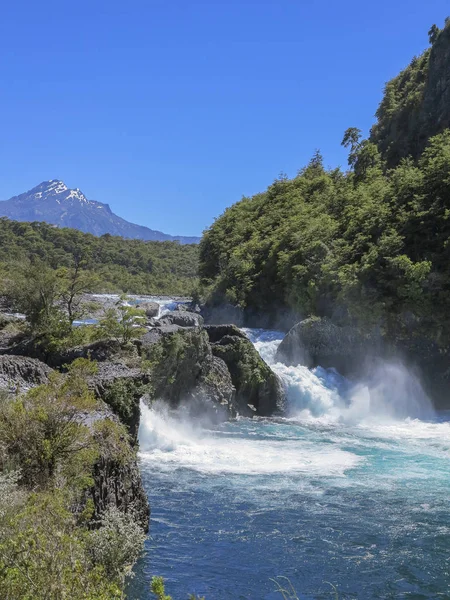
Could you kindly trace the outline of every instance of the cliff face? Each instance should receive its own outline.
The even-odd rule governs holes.
[[[372,128],[370,140],[375,143],[389,167],[396,166],[402,158],[410,155],[416,159],[421,155],[429,139],[450,127],[450,21],[433,41],[432,47],[418,57],[414,57],[409,66],[398,75],[386,84],[384,96],[376,113],[377,122]]]

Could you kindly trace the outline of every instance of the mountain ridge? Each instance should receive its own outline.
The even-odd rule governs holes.
[[[99,236],[107,234],[120,236],[129,239],[139,239],[145,241],[177,241],[182,244],[194,244],[199,242],[200,238],[193,236],[174,236],[127,221],[113,212],[108,204],[88,199],[79,188],[69,189],[63,181],[56,179],[52,179],[41,183],[30,190],[21,194],[0,202],[0,215],[18,221],[43,221],[59,227],[68,227]]]

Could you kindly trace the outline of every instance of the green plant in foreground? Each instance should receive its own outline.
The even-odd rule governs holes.
[[[172,600],[172,596],[166,595],[165,590],[165,586],[163,577],[158,576],[154,576],[151,581],[150,585],[150,589],[152,593],[156,596],[157,600]],[[189,600],[205,600],[205,597],[199,597],[195,595],[189,595]]]

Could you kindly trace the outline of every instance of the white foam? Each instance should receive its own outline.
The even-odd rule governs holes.
[[[251,439],[235,436],[222,435],[198,428],[170,414],[160,406],[152,409],[142,404],[139,437],[142,459],[148,463],[153,462],[159,469],[183,467],[207,474],[259,475],[304,473],[311,477],[343,477],[346,471],[354,467],[361,462],[362,458],[352,453],[333,446],[318,445],[309,441],[286,439],[272,439],[266,436],[262,439]]]

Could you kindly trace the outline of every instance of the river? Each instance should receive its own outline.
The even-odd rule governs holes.
[[[301,600],[326,599],[425,599],[450,598],[450,415],[435,415],[417,380],[400,365],[379,366],[371,384],[353,385],[333,370],[288,367],[275,363],[275,352],[283,334],[261,330],[245,330],[262,356],[283,379],[288,395],[288,410],[281,418],[242,419],[219,426],[189,422],[157,405],[150,409],[143,405],[140,432],[140,460],[144,483],[152,506],[151,533],[144,558],[138,563],[128,597],[134,600],[149,600],[148,581],[152,575],[162,575],[174,600],[185,600],[191,592],[211,600],[273,600],[282,598],[276,587],[292,585]]]

